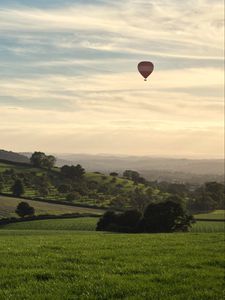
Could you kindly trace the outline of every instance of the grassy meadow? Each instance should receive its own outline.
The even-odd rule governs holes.
[[[56,219],[42,220],[27,221],[25,222],[13,223],[5,225],[0,225],[0,229],[15,230],[67,230],[88,231],[95,231],[96,225],[98,221],[98,218],[94,217],[82,217],[80,218]]]
[[[223,233],[201,234],[196,233],[176,234],[113,234],[93,232],[64,231],[0,230],[0,299],[66,299],[94,299],[98,300],[119,299],[169,299],[173,300],[184,299],[202,300],[213,299],[223,299],[224,259]]]
[[[83,217],[81,218],[58,219],[42,220],[38,220],[22,222],[9,224],[0,226],[0,229],[15,230],[69,230],[90,231],[94,231],[96,227],[97,221],[98,223],[98,218],[94,217]],[[225,222],[201,221],[197,221],[192,227],[190,231],[196,233],[214,233],[221,232],[221,233],[225,232]]]
[[[208,213],[201,214],[197,214],[196,213],[195,218],[202,219],[216,219],[225,220],[225,210],[215,210],[215,211]]]

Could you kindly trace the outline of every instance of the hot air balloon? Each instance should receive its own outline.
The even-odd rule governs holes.
[[[143,61],[139,63],[137,67],[138,69],[138,70],[142,76],[143,76],[145,81],[146,81],[148,76],[153,72],[154,68],[154,66],[152,62],[148,61]]]

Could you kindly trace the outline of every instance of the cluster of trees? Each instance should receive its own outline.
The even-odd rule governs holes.
[[[223,184],[215,182],[208,182],[203,185],[197,188],[192,194],[190,198],[189,205],[189,209],[193,211],[208,211],[216,209],[224,209],[224,199],[225,201],[224,188],[225,188]]]
[[[40,197],[44,198],[49,196],[69,201],[81,200],[82,201],[87,201],[96,205],[108,205],[115,209],[123,210],[129,208],[133,208],[143,213],[148,205],[153,202],[159,202],[166,201],[172,194],[180,197],[180,202],[186,206],[191,212],[209,211],[215,209],[224,209],[224,184],[211,181],[200,186],[187,184],[151,181],[146,181],[137,171],[131,170],[125,170],[123,173],[123,182],[117,172],[111,172],[109,177],[97,172],[101,177],[101,179],[92,180],[88,177],[85,177],[85,170],[81,165],[71,166],[65,165],[59,170],[53,169],[55,162],[54,156],[46,155],[42,152],[34,152],[30,159],[33,166],[44,169],[44,170],[19,172],[14,169],[8,169],[0,174],[0,192],[11,189],[13,195],[20,197],[28,190],[32,190],[35,197]],[[133,181],[133,188],[131,183],[127,180]],[[142,185],[137,184],[142,183]]]
[[[176,199],[171,198],[164,202],[156,203],[150,203],[142,214],[139,210],[128,210],[122,213],[116,213],[113,211],[109,211],[104,214],[100,219],[97,225],[96,231],[128,232],[133,233],[152,233],[163,232],[188,231],[194,221],[193,217],[186,212],[181,203],[177,202]]]
[[[35,167],[39,168],[52,169],[54,166],[56,162],[56,158],[52,155],[46,155],[45,153],[41,152],[34,152],[31,157],[30,160],[31,164]]]
[[[72,166],[65,165],[61,167],[61,171],[60,171],[63,178],[69,179],[75,181],[73,180],[77,181],[83,179],[83,177],[85,173],[85,169],[79,164],[75,166],[72,165]]]
[[[133,183],[137,183],[135,184],[140,183],[145,184],[146,182],[145,178],[141,177],[139,173],[137,171],[129,170],[125,170],[123,173],[123,177],[131,180],[135,182]]]

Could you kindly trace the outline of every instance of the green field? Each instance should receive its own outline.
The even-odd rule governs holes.
[[[19,202],[24,201],[28,203],[35,208],[35,213],[36,215],[45,214],[51,214],[56,215],[70,213],[86,213],[91,214],[89,213],[98,214],[102,214],[103,211],[99,209],[86,208],[57,204],[50,203],[37,201],[29,200],[18,198],[0,196],[0,218],[5,218],[9,217],[16,216],[15,211],[16,208]]]
[[[13,230],[11,229],[26,230],[70,230],[89,231],[93,231],[95,230],[98,219],[99,218],[91,217],[84,217],[80,218],[58,219],[41,220],[13,223],[9,224],[0,226],[0,229],[6,229]]]
[[[0,229],[15,230],[13,229],[24,230],[74,230],[91,231],[95,230],[98,218],[90,217],[84,217],[80,218],[58,219],[28,221],[26,222],[13,223],[2,226],[0,226]],[[208,233],[225,232],[225,222],[202,221],[194,223],[191,229],[191,232],[204,233]]]
[[[221,219],[225,220],[225,210],[215,210],[215,211],[208,213],[201,214],[197,214],[196,213],[195,218],[200,219]]]
[[[204,221],[203,221],[199,221],[195,223],[191,229],[191,232],[213,233],[216,232],[225,232],[225,223],[223,222]]]
[[[223,234],[216,233],[212,234],[198,234],[194,233],[178,234],[114,234],[68,231],[14,231],[0,230],[0,299],[11,299],[15,300],[26,299],[94,299],[98,300],[121,299],[130,299],[134,300],[143,299],[166,299],[170,300],[187,299],[199,300],[216,299],[223,299],[224,253]]]

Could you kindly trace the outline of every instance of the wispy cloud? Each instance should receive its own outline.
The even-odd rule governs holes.
[[[49,150],[53,146],[63,151],[81,151],[89,146],[92,152],[109,152],[146,154],[159,151],[171,153],[180,150],[186,142],[186,149],[181,151],[204,153],[214,151],[217,155],[221,155],[221,144],[223,112],[222,90],[223,86],[223,1],[214,1],[213,5],[209,0],[168,1],[162,0],[144,1],[140,0],[110,1],[73,1],[57,1],[53,4],[48,1],[38,3],[24,1],[0,4],[0,104],[1,118],[0,123],[2,140],[9,149],[10,142],[24,150],[28,144],[23,147],[16,135],[25,141],[33,131],[40,145]],[[148,83],[144,83],[137,71],[136,66],[139,60],[152,60],[155,64],[155,70]],[[74,139],[69,140],[65,139],[64,149],[56,143],[64,136],[70,137],[74,134],[80,143],[79,150]],[[30,141],[31,149],[36,147],[35,138]],[[94,142],[101,139],[103,145]],[[150,142],[145,139],[153,140],[155,146]],[[134,136],[139,140],[134,144]],[[117,146],[117,150],[113,145],[113,141]]]

